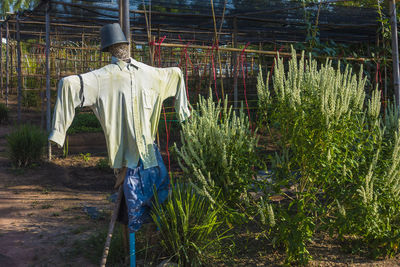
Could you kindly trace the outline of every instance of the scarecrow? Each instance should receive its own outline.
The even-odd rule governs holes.
[[[129,44],[118,23],[105,25],[101,30],[101,50],[112,54],[112,62],[104,67],[84,74],[73,75],[61,79],[58,85],[58,94],[52,122],[52,130],[48,139],[63,147],[67,130],[73,121],[76,107],[90,107],[100,122],[105,135],[110,166],[122,173],[116,183],[116,187],[123,186],[124,197],[126,206],[122,205],[127,212],[129,233],[134,234],[150,218],[149,213],[154,197],[153,191],[157,193],[159,201],[163,202],[168,196],[169,177],[158,148],[154,142],[158,126],[163,101],[170,97],[175,97],[175,108],[180,121],[187,119],[190,115],[183,76],[180,68],[156,68],[137,61],[129,56]]]

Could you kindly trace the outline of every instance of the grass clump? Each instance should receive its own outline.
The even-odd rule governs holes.
[[[0,104],[0,124],[7,122],[8,122],[8,117],[9,111],[5,104],[1,103]]]
[[[197,193],[190,184],[185,184],[171,183],[171,192],[168,198],[164,204],[160,205],[156,199],[155,206],[152,213],[152,217],[158,228],[160,233],[160,244],[171,261],[176,262],[180,266],[201,266],[206,264],[207,256],[211,254],[211,246],[214,251],[219,241],[226,237],[225,232],[220,232],[221,221],[218,215],[218,210],[213,209],[209,200]]]
[[[32,125],[27,124],[16,127],[14,131],[5,138],[7,139],[8,155],[9,159],[11,160],[14,166],[19,167],[26,167],[36,162],[40,161],[43,155],[45,146],[47,142],[47,137],[45,133],[39,128]]]

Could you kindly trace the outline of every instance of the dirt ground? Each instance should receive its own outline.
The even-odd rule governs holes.
[[[68,246],[87,232],[98,222],[91,219],[84,211],[84,207],[95,207],[100,211],[109,212],[113,205],[106,199],[112,193],[113,181],[113,174],[100,171],[94,166],[99,157],[91,157],[87,163],[77,156],[76,160],[70,159],[57,159],[49,163],[44,163],[39,166],[22,171],[14,170],[4,156],[4,135],[12,128],[2,126],[0,136],[0,251],[0,266],[92,266],[85,259],[81,258],[66,260]]]
[[[110,214],[113,204],[106,198],[113,193],[114,175],[109,171],[103,171],[96,167],[97,161],[105,156],[96,156],[95,154],[86,160],[78,154],[65,159],[57,158],[50,162],[45,162],[32,168],[22,170],[14,169],[6,157],[6,142],[5,135],[9,133],[13,127],[14,114],[11,113],[11,122],[7,125],[0,125],[0,266],[93,266],[84,257],[70,258],[68,250],[75,240],[83,238],[100,224],[107,224],[109,220],[92,220],[84,210],[85,207],[96,207],[100,214]],[[37,123],[37,117],[33,117],[27,110],[22,117],[25,122]],[[13,109],[15,103],[11,101],[11,109]],[[54,148],[56,154],[61,151]]]
[[[71,249],[76,241],[87,238],[96,229],[107,226],[113,205],[108,198],[113,192],[114,176],[111,170],[103,170],[97,167],[98,160],[105,158],[105,145],[101,135],[83,134],[70,140],[70,149],[71,155],[67,158],[56,157],[50,162],[45,162],[32,168],[21,170],[13,168],[6,156],[6,141],[5,137],[13,128],[13,122],[6,125],[0,125],[0,266],[95,266],[89,260],[79,254],[71,254]],[[282,263],[283,255],[278,253],[272,253],[265,241],[253,238],[254,233],[239,229],[234,235],[236,245],[233,256],[228,256],[224,259],[214,261],[216,266],[276,266]],[[343,253],[335,242],[328,237],[322,236],[317,236],[309,248],[314,260],[310,266],[400,266],[400,258],[377,261],[368,260],[362,257]],[[25,111],[22,116],[23,120],[35,123],[40,122],[40,113]],[[96,207],[103,219],[91,219],[85,211],[85,207]],[[60,156],[61,150],[54,148],[54,153]],[[80,153],[85,154],[89,152],[92,156],[84,158]],[[11,102],[11,109],[15,110],[15,102]],[[16,118],[12,110],[12,120]],[[140,260],[137,266],[143,266]]]

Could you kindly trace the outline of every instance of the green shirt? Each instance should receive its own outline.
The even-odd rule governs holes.
[[[169,97],[175,96],[175,107],[180,121],[186,120],[190,115],[183,76],[180,68],[155,68],[131,59],[130,64],[120,60],[114,64],[110,64],[102,68],[81,75],[82,81],[77,74],[61,79],[58,85],[58,96],[56,101],[52,123],[52,131],[48,139],[63,147],[67,129],[72,123],[75,113],[75,108],[79,106],[89,106],[97,117],[101,124],[105,135],[110,163],[113,168],[120,168],[124,166],[131,168],[136,168],[140,157],[145,168],[157,166],[157,162],[153,145],[158,126],[163,101]]]

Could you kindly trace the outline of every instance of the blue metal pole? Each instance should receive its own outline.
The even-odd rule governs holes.
[[[130,251],[130,267],[136,267],[136,262],[135,245],[135,233],[130,233],[129,235]]]

